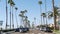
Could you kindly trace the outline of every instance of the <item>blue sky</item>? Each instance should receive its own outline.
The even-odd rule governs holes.
[[[40,20],[41,18],[40,18],[40,14],[42,13],[40,12],[40,5],[38,3],[39,0],[13,0],[15,2],[16,5],[15,6],[18,7],[17,16],[18,17],[19,26],[21,23],[20,23],[20,20],[21,18],[18,15],[20,13],[20,11],[25,10],[25,9],[28,11],[26,14],[28,16],[28,18],[31,21],[31,25],[34,20],[34,17],[36,17],[36,24],[35,25],[39,25],[40,23],[42,21]],[[1,0],[1,2],[0,2],[0,20],[3,20],[4,22],[3,22],[3,26],[2,27],[5,27],[5,19],[6,17],[5,17],[6,10],[5,10],[5,0]],[[43,3],[41,7],[42,7],[42,12],[48,12],[48,11],[52,11],[52,0],[46,0],[47,10],[45,11],[45,0],[42,0]],[[55,6],[57,6],[60,7],[60,4],[59,4],[60,3],[60,0],[55,0]],[[53,19],[52,19],[48,21],[49,24],[53,23]],[[11,8],[9,7],[10,5],[8,4],[8,16],[10,11],[9,9]],[[15,15],[14,15],[14,23],[15,23],[15,27],[16,27],[16,22],[15,22]],[[10,23],[8,19],[8,24]],[[15,9],[14,9],[14,13],[15,13]],[[8,18],[9,19],[9,18]]]

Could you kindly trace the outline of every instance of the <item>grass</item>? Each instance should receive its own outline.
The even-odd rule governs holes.
[[[60,30],[54,30],[53,32],[56,34],[60,34]]]

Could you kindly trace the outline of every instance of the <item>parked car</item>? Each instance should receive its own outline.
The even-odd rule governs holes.
[[[40,30],[43,31],[45,30],[45,27],[40,27]]]
[[[2,34],[1,30],[0,33],[1,34]]]
[[[53,32],[50,27],[46,27],[45,33],[46,32]]]
[[[25,32],[29,31],[29,28],[19,28],[15,29],[15,32]]]
[[[41,27],[40,30],[46,32],[53,32],[50,27]]]

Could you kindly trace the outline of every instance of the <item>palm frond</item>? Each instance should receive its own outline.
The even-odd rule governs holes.
[[[15,7],[16,10],[19,8]]]
[[[13,0],[8,0],[8,3],[11,3],[12,1]]]
[[[41,16],[46,17],[46,13],[42,13]]]
[[[42,4],[42,1],[37,2],[40,4]]]
[[[58,11],[57,11],[59,8],[55,6],[54,7],[55,14],[56,16],[59,15]],[[54,17],[53,16],[53,12],[50,12],[48,16],[48,18]]]

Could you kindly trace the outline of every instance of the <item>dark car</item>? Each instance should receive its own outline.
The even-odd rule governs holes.
[[[49,27],[41,27],[40,30],[43,31],[48,32],[52,32],[51,28]]]
[[[50,27],[46,27],[45,32],[51,32],[52,33],[53,32]]]
[[[15,29],[15,32],[25,32],[29,31],[29,28],[19,28]]]

